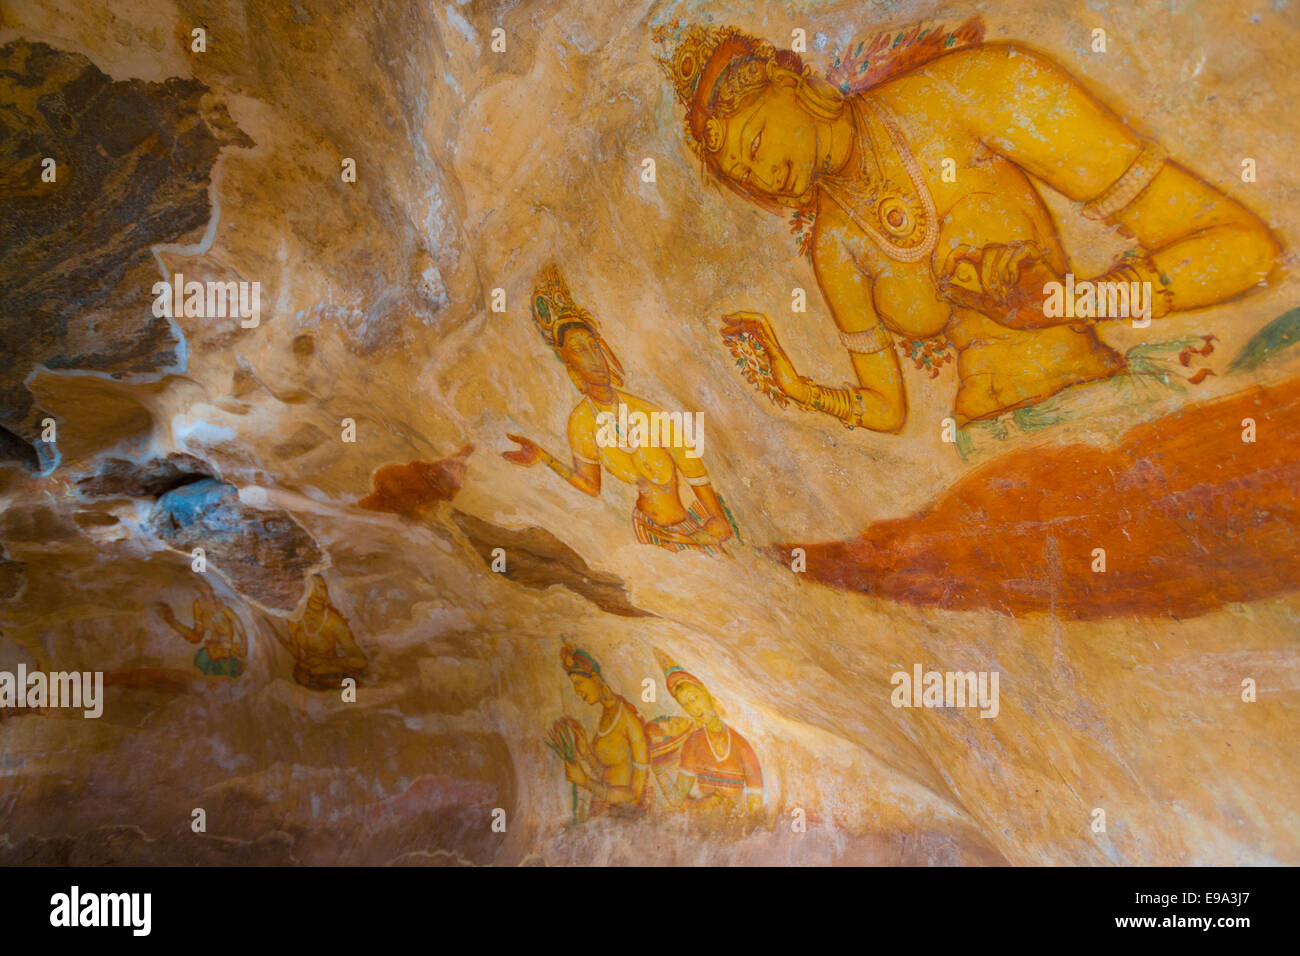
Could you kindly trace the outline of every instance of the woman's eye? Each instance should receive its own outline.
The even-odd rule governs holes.
[[[752,160],[756,155],[759,148],[762,134],[761,130],[755,137],[751,144],[750,151],[750,159]]]

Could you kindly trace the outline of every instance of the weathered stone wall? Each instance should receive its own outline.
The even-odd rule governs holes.
[[[104,671],[104,714],[7,712],[0,726],[0,859],[4,862],[502,863],[1298,863],[1296,595],[1284,588],[1181,618],[1157,611],[1078,615],[897,601],[796,576],[774,544],[850,540],[874,522],[922,513],[962,477],[1010,452],[1085,443],[1107,448],[1133,426],[1300,372],[1300,352],[1230,375],[1226,361],[1298,297],[1285,271],[1251,297],[1162,320],[1161,341],[1217,335],[1213,378],[1126,401],[1084,400],[1084,415],[960,454],[940,436],[956,379],[908,368],[909,419],[899,435],[873,434],[765,401],[745,384],[717,333],[723,312],[763,307],[802,366],[844,379],[852,373],[786,223],[702,181],[650,31],[674,18],[732,23],[782,44],[801,26],[819,69],[856,37],[930,16],[984,15],[989,39],[1022,41],[1050,54],[1187,165],[1258,212],[1290,250],[1300,239],[1297,23],[1292,8],[1217,0],[1097,4],[1023,0],[954,11],[934,3],[342,3],[86,3],[9,0],[0,5],[0,508],[0,668]],[[723,558],[638,544],[629,518],[636,492],[608,477],[598,499],[501,457],[516,432],[562,456],[574,384],[535,330],[527,304],[540,266],[555,261],[626,369],[626,389],[665,408],[703,411],[707,468],[742,532]],[[649,717],[684,714],[666,689],[656,649],[699,678],[763,768],[762,810],[742,824],[665,810],[572,823],[573,791],[545,740],[559,716],[598,726],[559,662],[562,639],[592,653],[607,685]],[[249,640],[238,676],[203,671],[158,604],[189,626],[198,596],[192,548],[205,548],[205,579]],[[892,707],[890,675],[913,668],[1001,673],[1000,713]],[[188,279],[260,282],[261,322],[154,315],[152,283],[179,272]],[[341,619],[365,659],[353,702],[295,672],[294,627],[328,631]],[[1082,265],[1103,269],[1123,241],[1049,194],[1065,240]],[[324,581],[335,616],[311,617],[312,581]],[[1118,322],[1106,338],[1122,351],[1146,339]],[[808,315],[789,315],[794,286],[810,290]],[[1089,51],[1092,27],[1109,31],[1109,53]],[[1241,157],[1258,161],[1258,182],[1240,182]],[[57,158],[58,180],[40,182],[41,157]],[[1242,678],[1258,682],[1258,701],[1242,702]],[[206,51],[191,52],[193,28],[206,29]],[[493,28],[505,29],[506,52],[489,49]],[[206,833],[191,830],[193,808],[206,810]]]

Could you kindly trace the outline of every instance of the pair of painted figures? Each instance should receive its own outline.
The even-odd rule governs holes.
[[[751,818],[761,811],[763,800],[761,768],[752,745],[721,718],[720,708],[701,680],[660,651],[654,651],[668,691],[688,716],[663,715],[645,722],[634,705],[613,690],[591,653],[565,643],[561,649],[561,662],[577,696],[587,704],[600,706],[600,715],[590,736],[579,719],[567,716],[554,722],[546,744],[561,758],[572,793],[572,814],[575,822],[607,814],[628,819],[656,809],[707,814],[711,820]]]

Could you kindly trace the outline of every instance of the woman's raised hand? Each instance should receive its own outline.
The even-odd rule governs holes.
[[[541,448],[535,443],[524,437],[508,433],[507,437],[521,446],[517,449],[512,449],[501,453],[503,458],[516,464],[527,466],[533,465],[541,459],[543,453]]]
[[[743,310],[724,315],[723,334],[747,333],[753,345],[764,352],[775,384],[787,396],[798,401],[802,399],[805,386],[779,342],[770,321],[764,314],[753,311]]]
[[[1016,328],[1045,326],[1055,322],[1043,315],[1044,283],[1061,279],[1047,260],[1046,254],[1036,243],[1029,241],[1015,241],[1003,244],[992,244],[979,248],[958,245],[948,256],[939,277],[939,289],[953,304],[982,312],[1001,324]]]

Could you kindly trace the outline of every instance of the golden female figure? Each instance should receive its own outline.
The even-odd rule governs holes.
[[[975,44],[948,52],[935,43],[931,59],[894,73],[861,91],[846,93],[803,65],[799,57],[731,28],[696,27],[686,31],[671,58],[663,61],[685,110],[688,141],[711,173],[738,194],[773,212],[794,209],[813,219],[811,255],[817,281],[853,365],[858,384],[836,389],[799,375],[766,317],[754,311],[728,315],[725,335],[746,340],[761,356],[778,398],[875,431],[897,432],[906,422],[907,401],[892,338],[945,338],[957,352],[956,418],[960,425],[1037,403],[1069,386],[1108,377],[1125,366],[1121,356],[1098,339],[1092,317],[1073,320],[1044,317],[1045,285],[1074,272],[1035,180],[1082,204],[1084,214],[1115,225],[1138,244],[1095,282],[1150,283],[1153,317],[1221,302],[1262,283],[1279,253],[1279,244],[1256,216],[1143,139],[1048,57],[1012,43]]]
[[[563,278],[553,265],[541,272],[533,297],[533,317],[540,334],[564,364],[574,384],[583,397],[570,414],[567,432],[573,464],[562,462],[525,437],[508,435],[522,447],[502,454],[508,460],[527,467],[541,461],[565,481],[595,498],[600,495],[602,467],[620,481],[636,486],[638,494],[632,517],[638,540],[677,551],[689,549],[717,553],[734,530],[701,458],[682,445],[653,446],[625,433],[619,422],[637,413],[659,416],[663,413],[648,401],[621,390],[622,368],[597,329],[593,316],[573,302]],[[689,509],[680,502],[679,482],[684,479],[697,500]]]
[[[656,651],[655,656],[665,676],[665,686],[690,717],[690,728],[682,727],[678,718],[664,717],[652,721],[649,726],[652,758],[660,785],[670,804],[680,809],[708,811],[741,816],[760,813],[763,799],[762,773],[754,750],[747,740],[722,720],[715,702],[703,683],[662,652]],[[672,771],[673,762],[677,769],[675,778]]]
[[[552,726],[550,746],[563,759],[566,779],[574,786],[574,818],[578,821],[606,813],[622,815],[639,813],[646,808],[648,796],[647,785],[650,767],[646,732],[635,707],[612,690],[602,676],[599,665],[589,653],[565,643],[561,650],[562,663],[576,694],[587,704],[600,706],[601,711],[593,736],[589,737],[580,723],[574,718],[562,718]],[[580,790],[584,799],[577,799]]]

